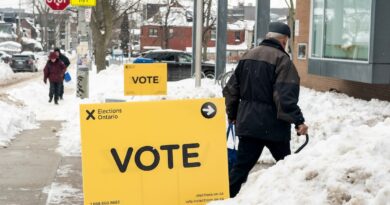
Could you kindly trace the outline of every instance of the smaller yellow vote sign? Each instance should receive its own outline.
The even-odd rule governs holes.
[[[70,4],[73,6],[96,6],[96,0],[71,0]]]
[[[124,95],[167,95],[167,64],[161,63],[149,63],[145,64],[124,64]]]

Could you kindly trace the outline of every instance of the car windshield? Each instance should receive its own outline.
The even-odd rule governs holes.
[[[179,54],[178,58],[179,62],[185,63],[189,63],[192,62],[192,58],[191,55],[187,54]]]
[[[144,58],[156,59],[156,58],[158,55],[158,53],[148,53],[144,55]]]
[[[16,56],[11,57],[15,60],[25,60],[30,59],[30,56],[23,56],[25,55],[21,56],[23,55],[19,55],[17,56]]]
[[[152,52],[150,53],[148,53],[144,55],[144,58],[148,58],[158,61],[175,61],[175,54],[167,52],[158,53]]]

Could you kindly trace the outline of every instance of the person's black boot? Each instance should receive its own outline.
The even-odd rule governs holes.
[[[54,104],[55,102],[55,105],[58,105],[58,101],[55,100]]]
[[[53,99],[53,97],[49,97],[49,101],[47,102],[51,103]]]

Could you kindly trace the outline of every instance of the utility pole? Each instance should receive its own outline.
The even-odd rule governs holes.
[[[193,5],[193,15],[192,20],[193,24],[192,29],[192,59],[191,72],[191,76],[193,76],[195,71],[195,64],[196,52],[196,48],[197,46],[195,42],[196,42],[196,37],[197,35],[196,30],[197,20],[196,22],[197,16],[197,1],[199,0],[194,0]]]
[[[255,32],[254,41],[255,47],[259,45],[264,38],[268,31],[268,27],[270,20],[270,0],[257,0],[256,3],[256,17]]]
[[[17,42],[21,43],[22,35],[21,30],[20,32],[21,28],[21,0],[19,0],[19,4],[18,19],[17,34]]]
[[[33,0],[33,25],[36,26],[35,21],[36,23],[35,18],[35,0]]]
[[[226,54],[227,34],[227,12],[228,14],[227,8],[228,8],[227,4],[228,4],[226,0],[218,0],[217,13],[217,29],[216,56],[215,78],[217,80],[219,76],[225,72],[226,62]]]
[[[203,0],[197,0],[196,9],[196,34],[195,45],[192,46],[196,46],[195,59],[195,87],[200,87],[201,85],[201,71],[202,45],[202,40],[203,20]]]

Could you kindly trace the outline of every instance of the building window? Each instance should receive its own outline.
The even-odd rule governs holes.
[[[339,59],[361,61],[368,61],[370,38],[371,12],[372,0],[313,0],[312,33],[312,43],[311,56],[318,58]]]
[[[215,41],[216,39],[216,30],[211,30],[211,40]]]
[[[169,31],[169,36],[171,39],[174,35],[174,29],[170,28]]]
[[[158,34],[158,30],[155,28],[149,28],[149,37],[157,37]]]
[[[300,59],[305,60],[306,58],[306,54],[307,44],[305,43],[298,43],[298,54],[297,58]]]
[[[241,32],[240,31],[236,31],[235,34],[235,41],[240,41],[241,39]]]

